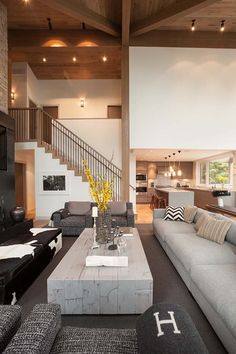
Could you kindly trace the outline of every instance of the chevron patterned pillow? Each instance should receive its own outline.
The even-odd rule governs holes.
[[[184,221],[184,207],[176,207],[168,206],[166,209],[165,213],[164,220],[181,221]]]

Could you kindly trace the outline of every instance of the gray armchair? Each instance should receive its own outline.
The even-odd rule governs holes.
[[[128,202],[122,202],[118,201],[116,202],[109,202],[108,205],[109,208],[111,213],[112,226],[116,226],[130,227],[134,227],[134,219],[133,204]]]
[[[53,226],[57,227],[62,229],[62,235],[79,236],[84,229],[85,228],[90,228],[93,226],[92,219],[92,207],[91,209],[92,204],[91,202],[81,201],[70,201],[65,203],[64,209],[61,209],[53,213],[51,218]]]

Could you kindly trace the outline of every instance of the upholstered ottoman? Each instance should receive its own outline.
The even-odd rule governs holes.
[[[139,352],[141,354],[153,353],[168,354],[176,354],[174,353],[183,354],[207,354],[208,352],[197,330],[190,317],[187,313],[184,308],[178,305],[170,304],[156,304],[151,307],[138,318],[136,326],[137,335]]]

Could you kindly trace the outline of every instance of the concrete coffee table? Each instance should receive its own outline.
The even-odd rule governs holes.
[[[47,282],[48,292],[48,302],[60,304],[61,308],[63,314],[137,314],[142,313],[153,304],[153,280],[141,242],[137,229],[133,229],[134,233],[133,237],[127,236],[126,239],[127,243],[128,267],[86,267],[85,262],[86,256],[91,254],[91,248],[93,241],[93,229],[85,229],[52,273],[49,277]],[[115,251],[109,251],[111,255]]]

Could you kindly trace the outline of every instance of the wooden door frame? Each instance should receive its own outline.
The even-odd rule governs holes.
[[[59,118],[60,116],[60,104],[42,104],[41,107],[43,111],[43,107],[57,107],[58,108],[58,120],[62,118]]]

